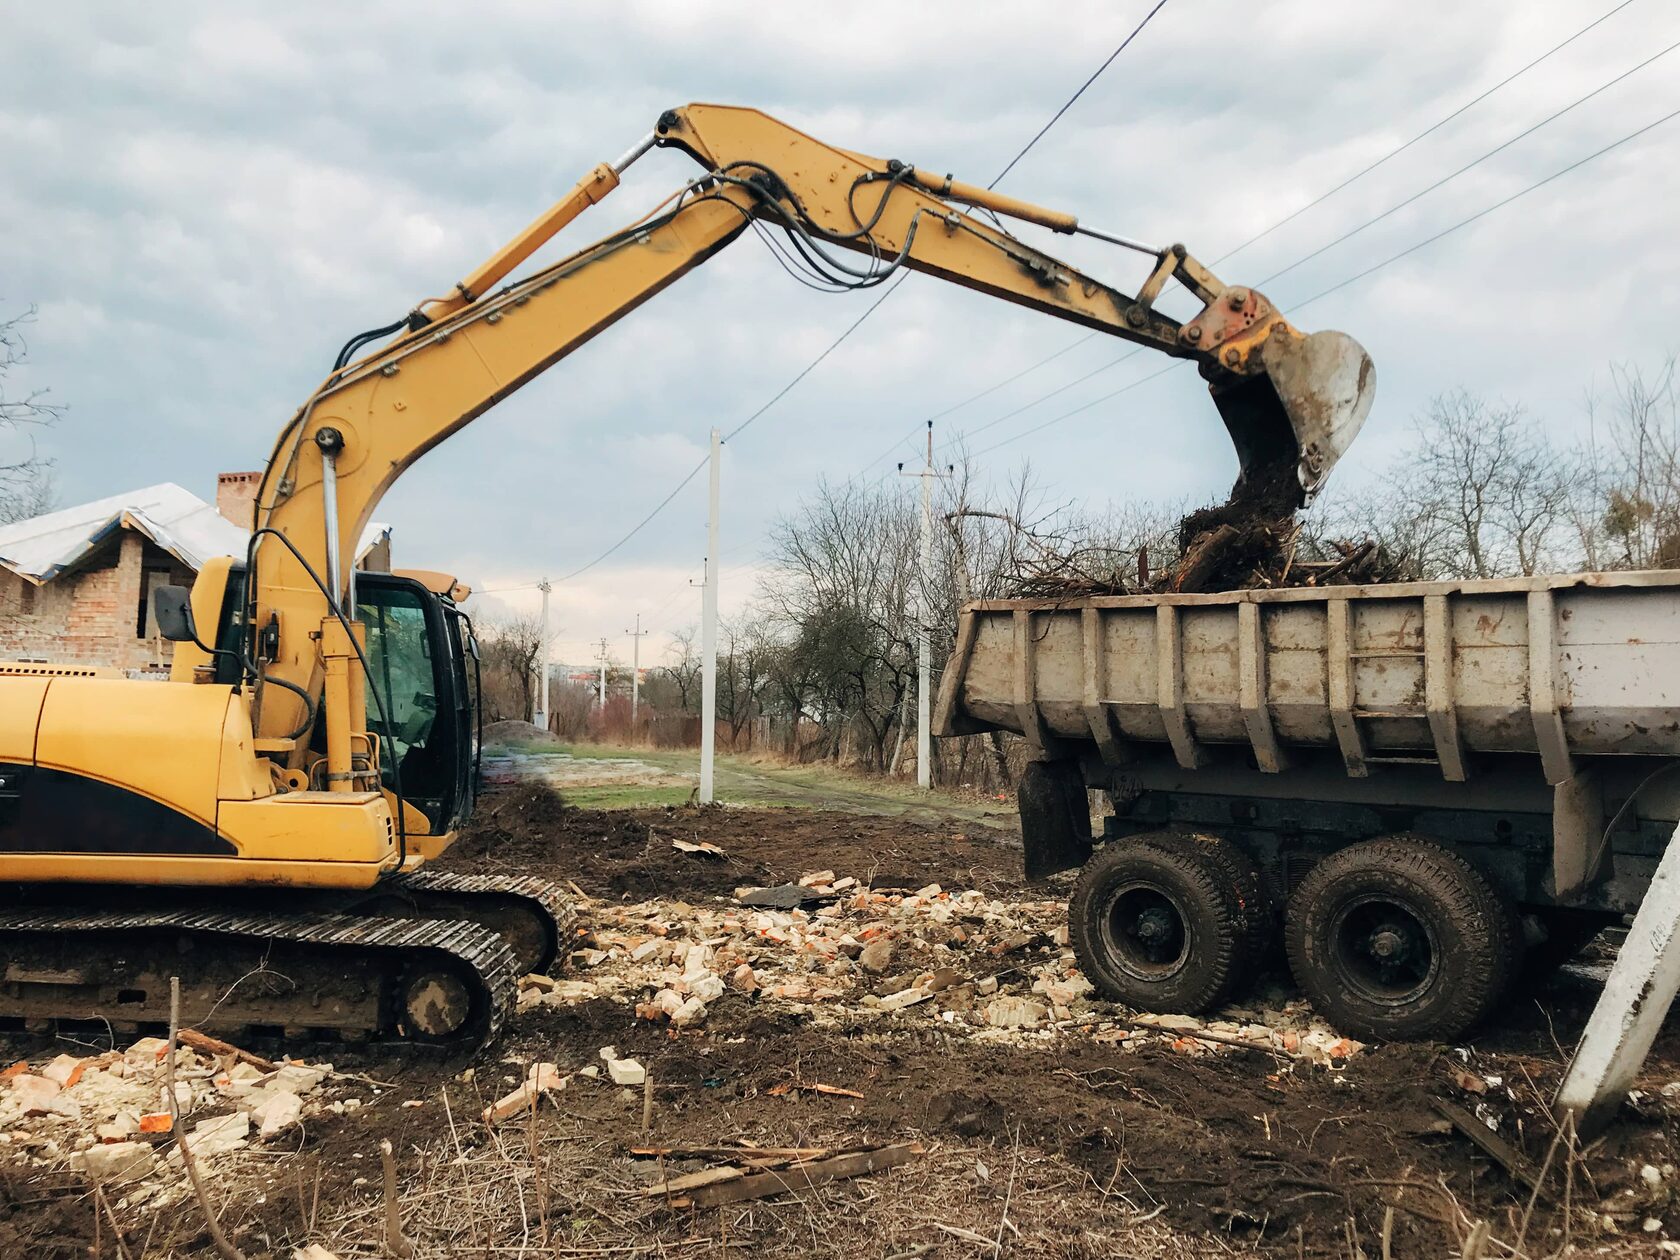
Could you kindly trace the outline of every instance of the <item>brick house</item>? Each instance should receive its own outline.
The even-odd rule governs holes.
[[[163,483],[0,527],[0,660],[30,660],[113,666],[139,678],[166,678],[173,645],[158,636],[152,619],[151,590],[160,585],[190,585],[201,563],[215,555],[243,555],[252,519],[258,473],[221,473],[214,507],[177,484]],[[358,568],[389,569],[389,527],[373,524],[358,547]]]

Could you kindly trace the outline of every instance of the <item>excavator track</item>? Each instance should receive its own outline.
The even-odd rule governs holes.
[[[251,914],[200,909],[148,911],[58,907],[0,913],[0,1015],[30,1027],[56,1020],[104,1021],[121,1030],[168,1023],[171,977],[180,977],[182,1024],[257,1035],[278,1031],[290,1039],[376,1040],[475,1048],[495,1039],[515,1006],[519,972],[512,949],[499,935],[472,921],[318,913]]]
[[[513,952],[520,974],[549,971],[575,937],[576,914],[568,897],[558,884],[533,876],[507,878],[422,869],[389,876],[352,905],[351,912],[475,922],[500,934]]]

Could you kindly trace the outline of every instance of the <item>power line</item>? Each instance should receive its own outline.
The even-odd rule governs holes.
[[[1634,0],[1622,0],[1609,10],[1539,56],[1467,102],[1424,130],[1325,192],[1214,260],[1214,266],[1249,247],[1369,174],[1534,68],[1629,5]]]
[[[724,436],[722,440],[726,443],[733,439],[774,406],[852,335],[902,282],[908,272],[901,272],[854,322],[846,328],[839,336],[765,403]]]
[[[1098,336],[1099,332],[1091,331],[1061,349],[1004,379],[942,410],[927,416],[924,420],[938,420],[977,401],[1018,380]]]
[[[1680,47],[1677,41],[1627,70],[1605,81],[1583,96],[1447,175],[1316,249],[1300,257],[1256,283],[1256,288],[1267,284],[1394,213],[1484,162],[1605,90]],[[1117,356],[1104,365],[977,428],[957,436],[967,438],[994,426],[1002,420],[1026,411],[1073,386],[1137,356],[1142,350],[1135,348]],[[1041,426],[1037,426],[1005,440],[1007,442],[1034,433],[1132,387],[1127,386],[1063,414]],[[1005,443],[997,443],[976,454],[983,454]],[[1291,304],[1290,309],[1298,309],[1303,304]],[[944,449],[950,449],[949,440]]]
[[[1092,74],[1055,113],[1052,117],[988,184],[987,188],[995,188],[1009,172],[1042,138],[1129,45],[1168,1],[1159,0],[1156,4]],[[860,327],[902,282],[909,272],[904,272],[894,279],[862,314],[808,365],[761,407],[724,437],[725,444],[777,403]]]
[[[1680,116],[1680,110],[1675,110],[1593,152],[1405,249],[1342,280],[1293,305],[1291,309],[1301,309],[1386,267],[1430,245],[1650,131]],[[1157,371],[1063,413],[1038,425],[1010,436],[976,453],[983,455],[1047,428],[1183,366],[1183,362],[1175,362]]]
[[[1069,99],[1015,156],[989,184],[987,188],[995,188],[1010,171],[1048,132],[1096,80],[1131,43],[1165,5],[1166,0],[1159,0],[1138,24]]]
[[[1622,0],[1609,10],[1401,144],[1312,200],[1216,258],[1210,265],[1216,266],[1347,188],[1521,77],[1629,5],[1634,0]],[[1091,333],[966,401],[972,401],[1044,365],[1096,335]],[[1030,408],[1062,391],[1058,390],[1039,398],[977,430],[967,431],[944,443],[942,449],[949,450],[953,441],[970,436]],[[1134,351],[1110,361],[1101,371],[1134,357]],[[931,418],[937,418],[966,404],[965,401]],[[883,455],[865,467],[864,472],[881,460]]]
[[[926,416],[921,424],[943,418],[1015,382],[1100,335],[1097,331],[1091,331],[1060,349],[1011,375],[941,410]],[[867,463],[849,478],[847,482],[859,480],[878,464],[890,458],[902,444],[914,444],[914,439],[922,434],[922,424],[915,428],[893,440],[887,449]],[[1006,419],[1018,412],[1012,412],[998,419]]]
[[[1445,229],[1315,294],[1296,305],[1303,307],[1362,279],[1492,213],[1667,122],[1680,116],[1679,108],[1632,132],[1509,196],[1457,222]]]
[[[765,403],[724,436],[723,441],[727,443],[746,429],[784,397],[854,333],[903,282],[905,271],[884,287],[882,292],[869,307],[809,364]],[[1045,125],[991,182],[987,187],[995,187],[1085,92],[1165,5],[1166,0],[1158,0],[1154,7]],[[654,509],[626,534],[605,551],[577,569],[557,580],[563,582],[580,575],[607,559],[650,523],[705,466],[704,458]]]
[[[1602,84],[1473,160],[1403,200],[1257,282],[1256,287],[1265,285],[1324,253],[1441,187],[1537,131],[1630,76],[1680,47],[1680,41],[1676,41],[1638,64]]]
[[[1032,435],[1140,386],[1184,365],[1184,361],[1180,360],[1171,363],[1155,372],[1073,408],[1051,419],[1003,439],[975,453],[977,458],[1023,438]]]
[[[628,542],[648,524],[706,467],[709,455],[703,458],[646,516],[616,542],[587,563],[558,578],[556,582],[566,582],[588,571],[608,558]]]

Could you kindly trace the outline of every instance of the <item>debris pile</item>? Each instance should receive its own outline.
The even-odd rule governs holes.
[[[1093,567],[1076,556],[1046,553],[1036,557],[1032,567],[1014,576],[1010,594],[1022,598],[1059,599],[1099,595],[1209,593],[1232,590],[1384,583],[1410,580],[1417,576],[1374,540],[1304,539],[1302,524],[1291,519],[1253,520],[1235,524],[1224,520],[1206,526],[1194,512],[1185,519],[1179,555],[1170,565],[1152,571],[1148,552],[1139,553],[1136,574],[1105,566]]]
[[[1246,1046],[1329,1066],[1344,1063],[1363,1048],[1312,1017],[1304,1002],[1279,991],[1258,1005],[1230,1008],[1207,1020],[1183,1015],[1132,1014],[1099,998],[1077,967],[1060,901],[997,900],[978,890],[872,888],[829,869],[774,888],[738,888],[735,896],[703,905],[663,899],[624,905],[586,900],[578,904],[584,931],[570,957],[567,979],[528,975],[521,984],[520,1008],[565,1007],[604,998],[632,1007],[637,1017],[681,1031],[702,1028],[715,1004],[728,1000],[757,1003],[802,1014],[817,1026],[855,1028],[888,1020],[924,1020],[974,1040],[1020,1044],[1077,1034],[1134,1048],[1163,1039],[1185,1054],[1215,1054]]]
[[[166,1089],[166,1041],[146,1036],[125,1049],[84,1057],[64,1053],[37,1067],[21,1060],[0,1072],[0,1144],[36,1168],[68,1168],[110,1188],[127,1203],[158,1206],[185,1193]],[[321,1087],[333,1070],[330,1064],[313,1065],[291,1060],[273,1063],[197,1033],[184,1032],[175,1053],[175,1099],[191,1153],[201,1163],[277,1139],[297,1127],[304,1117],[324,1109],[343,1111],[361,1105],[357,1099],[328,1102]]]
[[[1022,568],[1010,582],[1011,595],[1024,598],[1062,599],[1094,595],[1206,593],[1243,589],[1383,583],[1407,580],[1419,576],[1374,540],[1339,540],[1314,536],[1296,516],[1299,491],[1292,470],[1274,471],[1273,477],[1240,482],[1226,502],[1187,513],[1178,524],[1175,556],[1163,566],[1145,544],[1134,554],[1128,551],[1120,564],[1112,547],[1069,549],[1063,541],[1029,537],[1033,546],[1020,550]]]

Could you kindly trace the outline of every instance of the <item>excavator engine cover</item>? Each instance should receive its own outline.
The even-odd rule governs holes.
[[[1247,499],[1291,499],[1288,508],[1309,504],[1332,469],[1354,440],[1370,411],[1375,390],[1374,367],[1368,354],[1351,336],[1332,330],[1301,336],[1280,329],[1267,338],[1260,351],[1264,372],[1214,392],[1214,399],[1238,454],[1241,471],[1235,496]]]

